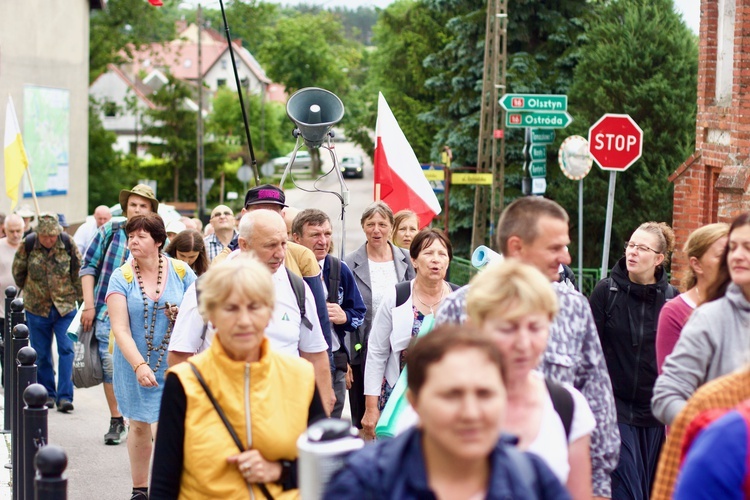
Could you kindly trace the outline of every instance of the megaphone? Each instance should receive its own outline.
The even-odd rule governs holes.
[[[322,145],[332,126],[339,122],[344,117],[344,107],[342,102],[334,93],[320,88],[311,87],[301,89],[293,94],[289,99],[286,106],[287,114],[296,126],[294,133],[295,137],[301,135],[306,145],[310,148],[316,148]]]

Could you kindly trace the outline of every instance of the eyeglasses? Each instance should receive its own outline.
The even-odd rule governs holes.
[[[650,251],[656,254],[660,254],[662,253],[647,246],[633,243],[629,242],[625,244],[624,249],[626,250],[630,249],[634,249],[640,252]]]
[[[232,212],[226,211],[222,212],[217,212],[213,214],[212,214],[211,218],[216,218],[221,216],[225,216],[229,217],[233,216]]]

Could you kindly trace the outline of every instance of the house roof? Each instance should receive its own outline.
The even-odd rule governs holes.
[[[198,45],[197,40],[181,38],[165,43],[154,43],[144,46],[140,49],[132,48],[132,73],[137,74],[142,70],[149,72],[155,67],[165,67],[175,77],[184,80],[198,80]],[[210,29],[203,30],[203,34],[213,42],[201,44],[202,73],[204,77],[210,70],[224,55],[228,50],[229,46],[217,31]],[[236,58],[242,61],[259,81],[268,84],[272,83],[257,61],[250,52],[243,48],[239,40],[233,40],[233,46]],[[180,36],[190,30],[196,30],[192,24],[181,31]]]
[[[108,64],[107,68],[125,82],[141,100],[151,109],[155,109],[156,105],[150,100],[149,95],[154,92],[152,88],[142,82],[140,79],[136,78],[135,81],[131,80],[120,68],[113,64]]]

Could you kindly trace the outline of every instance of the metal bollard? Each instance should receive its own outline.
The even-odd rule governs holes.
[[[11,304],[17,294],[17,289],[13,286],[8,286],[5,291],[5,313],[2,336],[3,346],[3,369],[2,384],[5,389],[4,394],[4,408],[9,408],[10,392],[10,374],[13,361],[11,354],[12,333],[11,332]],[[4,425],[3,432],[10,432],[11,428],[11,414],[7,410],[4,414]]]
[[[12,419],[14,404],[18,399],[18,395],[14,394],[16,372],[15,367],[16,354],[20,347],[15,347],[13,340],[14,332],[14,328],[18,325],[23,325],[25,320],[23,299],[18,298],[11,301],[10,308],[10,323],[8,326],[10,341],[6,344],[5,357],[7,369],[5,371],[7,374],[5,394],[5,416],[4,418],[7,423],[6,429],[11,430],[13,425]],[[25,337],[27,340],[24,345],[28,345],[28,331],[27,329]]]
[[[16,393],[19,397],[14,401],[15,407],[11,437],[11,452],[13,468],[12,474],[13,484],[13,499],[18,500],[24,500],[25,496],[23,476],[23,441],[24,433],[22,417],[23,413],[23,402],[21,398],[27,387],[36,383],[37,368],[36,363],[37,353],[31,346],[25,346],[19,349],[17,356],[18,364],[17,368]],[[14,334],[14,341],[17,339]],[[21,325],[15,328],[19,329]]]
[[[48,445],[41,448],[37,453],[35,457],[34,462],[37,472],[35,479],[35,500],[67,500],[67,479],[63,476],[67,463],[67,457],[64,451],[61,447],[54,445]]]
[[[23,441],[20,451],[22,455],[20,470],[21,482],[17,485],[22,486],[22,497],[28,500],[32,500],[34,496],[34,458],[38,450],[48,443],[48,410],[46,404],[48,393],[43,385],[35,383],[28,386],[23,393],[23,398],[26,405],[23,411],[22,427],[23,431]]]

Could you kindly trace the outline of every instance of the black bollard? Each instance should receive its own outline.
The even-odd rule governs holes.
[[[17,298],[12,301],[10,307],[11,312],[10,319],[10,341],[8,344],[10,348],[6,350],[5,354],[8,361],[7,366],[7,375],[6,394],[11,393],[6,398],[6,403],[5,410],[6,414],[5,419],[9,418],[7,415],[10,414],[9,426],[9,430],[13,428],[12,416],[14,411],[14,405],[18,398],[18,394],[14,393],[16,372],[15,365],[16,357],[18,350],[21,346],[28,345],[28,328],[25,335],[26,342],[17,345],[12,338],[15,336],[14,330],[19,324],[26,328],[25,323],[23,299]]]
[[[18,500],[25,500],[23,472],[24,459],[23,454],[23,439],[24,435],[23,422],[23,402],[21,398],[27,387],[36,383],[36,363],[37,353],[31,346],[24,346],[18,351],[17,358],[18,364],[17,368],[16,393],[20,397],[14,401],[15,407],[13,425],[11,435],[11,452],[13,468],[13,499]],[[17,339],[14,334],[14,341]],[[15,328],[19,329],[21,325]]]
[[[17,294],[17,289],[13,286],[8,286],[5,291],[5,313],[2,338],[3,340],[3,352],[2,359],[3,367],[2,384],[5,389],[4,394],[4,408],[9,408],[10,392],[10,369],[5,367],[11,367],[13,363],[13,359],[11,356],[11,341],[12,337],[11,328],[11,304]],[[4,433],[10,432],[11,426],[11,414],[7,410],[4,414]]]
[[[64,451],[61,447],[54,445],[48,445],[41,448],[37,453],[35,457],[34,462],[37,472],[35,480],[35,500],[67,500],[67,479],[63,476],[67,463],[67,457]]]
[[[35,383],[28,386],[23,393],[23,399],[25,403],[22,425],[23,433],[23,442],[21,446],[20,472],[21,480],[19,484],[22,488],[23,499],[32,500],[34,496],[34,458],[38,449],[46,445],[48,440],[48,410],[46,403],[48,392],[43,385]]]

